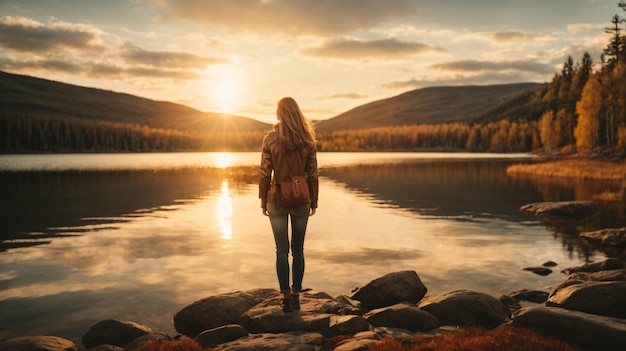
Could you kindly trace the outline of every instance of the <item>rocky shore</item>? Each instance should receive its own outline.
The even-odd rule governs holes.
[[[275,289],[258,289],[234,292],[207,297],[189,304],[172,317],[178,335],[168,335],[131,321],[105,320],[93,325],[82,338],[82,346],[57,336],[31,336],[14,338],[0,342],[0,351],[70,351],[74,350],[113,351],[133,350],[152,340],[193,339],[204,348],[227,351],[270,350],[319,350],[350,351],[363,350],[385,338],[401,340],[413,340],[416,335],[435,335],[454,332],[466,327],[501,328],[525,328],[535,330],[548,337],[554,337],[585,350],[623,351],[626,342],[626,269],[619,259],[606,260],[561,270],[567,275],[563,282],[550,291],[519,290],[498,297],[477,291],[457,290],[431,296],[427,295],[428,290],[415,271],[393,272],[377,278],[345,294],[333,297],[323,292],[311,290],[301,293],[301,310],[285,314],[278,305],[282,295]],[[590,204],[562,203],[560,209],[556,203],[529,204],[521,210],[541,215],[572,217],[572,211],[587,214],[595,212]],[[596,244],[624,247],[626,243],[626,227],[580,234]],[[557,264],[547,261],[543,266],[525,268],[540,275]],[[342,341],[328,348],[329,340],[342,335]]]

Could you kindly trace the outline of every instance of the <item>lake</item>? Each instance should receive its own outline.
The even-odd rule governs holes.
[[[175,336],[172,317],[187,304],[215,294],[258,288],[276,288],[273,239],[268,219],[261,213],[257,182],[259,153],[153,153],[127,154],[0,155],[1,226],[0,261],[0,339],[29,335],[57,335],[80,343],[80,338],[90,326],[104,319],[130,320]],[[448,153],[319,153],[320,196],[318,213],[310,219],[305,244],[306,270],[303,286],[335,296],[347,293],[381,275],[399,270],[416,270],[431,295],[457,289],[472,289],[497,296],[521,289],[549,290],[566,278],[561,269],[605,259],[608,255],[578,240],[578,232],[626,225],[623,204],[609,206],[584,224],[547,223],[519,211],[520,205],[542,201],[588,200],[596,194],[623,186],[609,182],[567,181],[544,179],[512,178],[504,172],[510,164],[535,162],[531,155]],[[522,269],[549,261],[558,263],[552,274],[543,277]]]

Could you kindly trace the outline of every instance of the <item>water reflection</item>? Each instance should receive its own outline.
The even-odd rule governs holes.
[[[518,210],[522,205],[534,202],[553,201],[592,200],[593,196],[603,192],[621,190],[623,184],[619,182],[593,182],[586,180],[527,177],[510,177],[505,173],[508,165],[520,163],[520,160],[421,160],[416,162],[389,163],[382,167],[378,165],[360,165],[353,167],[333,167],[322,170],[324,175],[344,184],[348,188],[382,207],[393,207],[415,213],[426,219],[481,223],[485,226],[493,225],[493,218],[533,225],[539,220]],[[599,248],[590,245],[578,237],[581,232],[613,227],[626,227],[625,203],[612,203],[603,207],[596,215],[583,222],[542,222],[571,257],[580,257],[586,262],[591,260]],[[608,255],[624,259],[624,250],[617,252],[601,251]],[[477,243],[467,243],[471,247]]]
[[[237,167],[221,169],[191,169],[154,171],[150,170],[108,171],[13,172],[0,172],[0,187],[2,219],[2,228],[0,234],[0,252],[12,248],[25,247],[50,243],[50,239],[98,231],[109,228],[117,228],[119,223],[127,222],[133,218],[149,216],[157,210],[168,210],[169,206],[181,205],[184,201],[196,200],[207,192],[223,191],[223,179],[229,179],[231,184],[246,184],[256,181],[256,167]]]
[[[25,335],[58,335],[80,342],[80,337],[91,324],[110,318],[135,321],[175,336],[171,317],[188,303],[214,294],[258,288],[276,288],[274,243],[268,219],[259,211],[257,154],[251,167],[211,167],[147,170],[28,172],[0,172],[2,227],[0,262],[0,338]],[[307,266],[304,285],[336,296],[381,275],[396,270],[416,270],[432,294],[461,288],[483,291],[496,295],[523,288],[546,290],[565,279],[558,273],[540,278],[520,268],[552,260],[562,268],[604,258],[604,254],[577,241],[578,225],[546,224],[518,211],[522,204],[547,200],[570,200],[596,191],[581,184],[579,191],[566,184],[541,183],[531,179],[512,179],[503,172],[511,160],[403,160],[397,155],[391,164],[382,164],[383,156],[378,155],[376,164],[361,163],[363,155],[344,161],[350,166],[340,166],[335,154],[333,164],[321,169],[320,209],[309,223],[306,246]],[[581,226],[596,226],[621,223],[625,217],[618,213],[604,214]],[[224,154],[224,165],[230,164],[229,155]]]
[[[218,220],[221,236],[222,239],[228,240],[232,238],[232,214],[233,212],[231,200],[229,193],[228,182],[223,180],[222,184],[221,193],[219,201]]]
[[[382,204],[392,205],[432,218],[447,218],[463,221],[477,221],[486,216],[511,217],[521,220],[528,217],[519,212],[519,207],[527,203],[541,200],[541,195],[530,181],[513,182],[505,173],[506,167],[517,161],[505,160],[423,160],[418,162],[386,164],[382,167],[377,165],[360,165],[356,167],[336,167],[323,170],[324,175],[343,183],[349,188],[358,192],[371,195]]]

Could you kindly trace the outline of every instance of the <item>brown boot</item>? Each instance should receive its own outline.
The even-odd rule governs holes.
[[[280,304],[282,311],[285,313],[293,312],[293,307],[291,295],[290,293],[284,293],[284,297],[281,299]]]
[[[300,310],[300,305],[299,292],[292,292],[291,295],[292,304],[292,308],[295,310]]]

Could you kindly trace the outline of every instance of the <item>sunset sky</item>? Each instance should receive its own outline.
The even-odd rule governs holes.
[[[480,85],[520,82],[547,82],[560,69],[569,54],[577,62],[587,50],[596,63],[609,38],[603,31],[614,14],[625,15],[613,0],[267,0],[0,0],[0,70],[184,104],[203,111],[225,112],[273,123],[275,119],[275,104],[281,97],[291,96],[298,100],[308,118],[326,119],[365,103],[423,87],[449,85]]]

